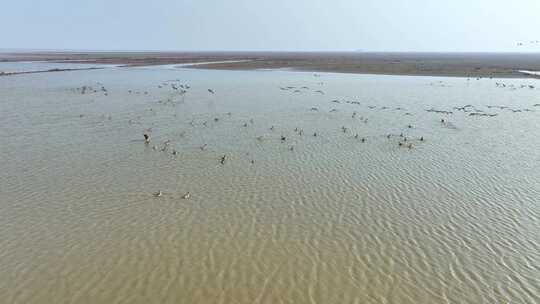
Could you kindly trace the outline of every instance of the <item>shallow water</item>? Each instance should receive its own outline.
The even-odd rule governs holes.
[[[540,303],[540,106],[539,89],[520,88],[520,84],[540,87],[540,81],[521,79],[507,80],[327,74],[278,71],[215,71],[153,68],[137,69],[122,68],[0,77],[0,127],[2,169],[0,173],[0,297],[7,303]],[[495,117],[474,116],[452,108],[468,104]],[[176,80],[191,87],[182,95],[162,82]],[[522,112],[486,107],[501,104]],[[425,111],[432,108],[451,111],[453,115]],[[150,133],[151,143],[146,145],[141,134]],[[296,92],[279,87],[310,87]],[[82,85],[97,89],[80,94]],[[158,189],[164,193],[160,198],[152,196]],[[218,162],[222,155],[228,156],[224,164]],[[191,199],[181,199],[189,190]],[[293,129],[303,128],[303,136]]]

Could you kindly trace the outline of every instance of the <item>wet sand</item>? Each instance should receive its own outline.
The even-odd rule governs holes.
[[[441,76],[464,77],[527,78],[538,78],[538,76],[520,72],[521,70],[536,71],[540,70],[540,54],[512,53],[382,53],[360,52],[221,52],[27,52],[25,53],[8,53],[0,54],[0,62],[23,61],[49,61],[67,63],[109,64],[131,66],[140,66],[174,64],[199,63],[192,68],[231,70],[286,69],[305,71],[397,75]],[[199,64],[205,62],[214,62],[216,61],[231,61],[218,63]]]

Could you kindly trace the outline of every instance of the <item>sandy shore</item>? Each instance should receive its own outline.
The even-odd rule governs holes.
[[[24,53],[0,53],[0,62],[27,61],[47,61],[69,63],[110,64],[118,65],[133,66],[198,63],[191,68],[240,70],[269,69],[290,69],[304,71],[400,75],[449,76],[463,77],[538,78],[538,75],[522,73],[521,70],[534,71],[540,71],[540,54],[496,53],[383,53],[345,52],[341,53],[291,52],[38,52],[26,52]],[[206,64],[203,62],[215,62]]]

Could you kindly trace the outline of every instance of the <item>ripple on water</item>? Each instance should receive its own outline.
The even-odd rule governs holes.
[[[449,86],[431,87],[432,78],[323,74],[315,80],[310,73],[116,69],[108,70],[21,76],[21,83],[5,83],[0,106],[0,122],[4,120],[2,158],[9,159],[0,175],[0,223],[5,230],[0,239],[0,270],[11,279],[0,281],[0,296],[10,303],[181,303],[383,303],[388,302],[411,303],[535,303],[539,301],[539,212],[536,200],[540,196],[538,112],[499,112],[495,118],[471,117],[459,111],[449,116],[424,111],[431,108],[452,109],[459,99],[483,108],[488,103],[527,108],[534,92],[523,90],[503,93],[488,80],[467,84],[465,79],[441,78]],[[182,97],[156,86],[167,79],[181,79],[193,87]],[[110,96],[78,94],[69,89],[93,83],[100,77]],[[280,85],[316,87],[323,80],[325,95],[278,90]],[[401,132],[413,149],[398,146]],[[150,132],[152,142],[146,147],[141,134]],[[127,89],[148,91],[148,95],[127,94]],[[332,99],[351,100],[358,103],[331,103]],[[167,139],[172,142],[164,152],[160,151]],[[397,107],[404,108],[413,115],[404,115]],[[218,161],[223,154],[228,158],[223,165]],[[164,196],[154,197],[152,193],[162,190]],[[216,94],[209,95],[206,89],[214,87]],[[188,190],[192,198],[181,199]]]

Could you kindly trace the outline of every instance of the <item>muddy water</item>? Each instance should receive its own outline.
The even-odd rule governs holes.
[[[0,297],[4,303],[539,303],[540,297],[540,116],[538,80],[508,80],[320,74],[279,71],[211,71],[156,67],[140,69],[114,68],[102,70],[20,75],[0,78],[0,126],[1,148],[0,195]],[[142,134],[150,134],[150,143],[145,145]],[[463,112],[453,108],[471,104]],[[450,115],[428,111],[453,111]],[[180,85],[190,85],[183,94]],[[469,115],[474,112],[497,116]]]

